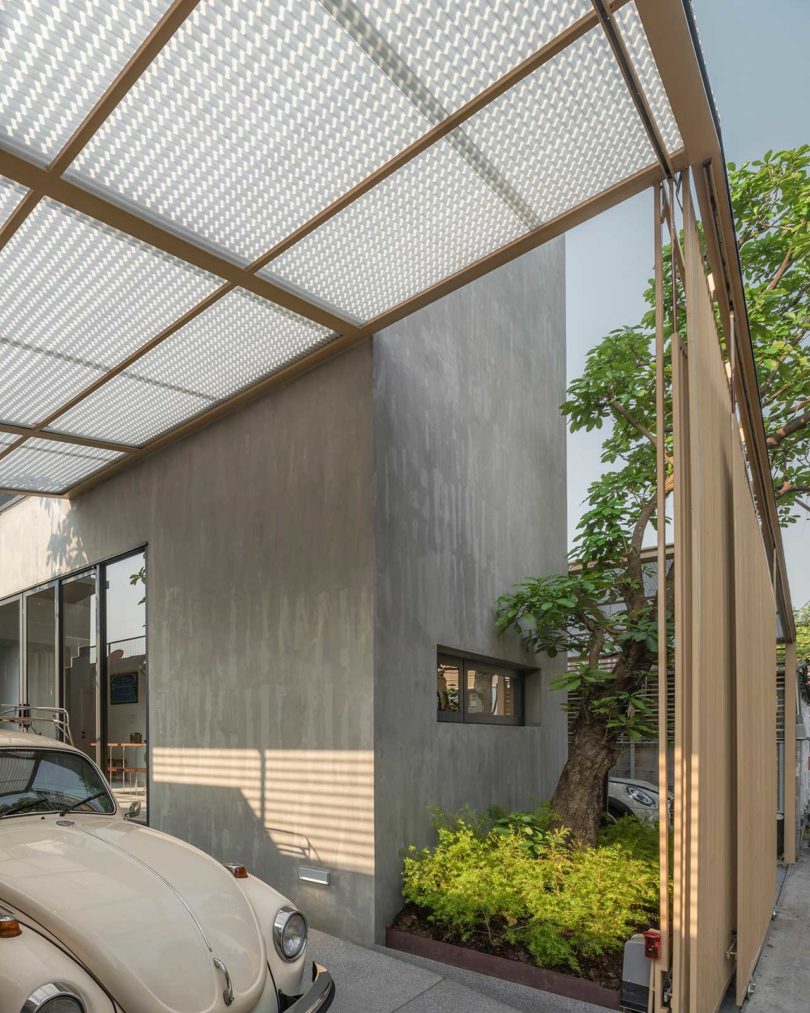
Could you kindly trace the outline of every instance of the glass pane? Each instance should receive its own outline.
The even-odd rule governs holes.
[[[503,177],[531,210],[537,225],[550,220],[655,161],[655,155],[602,27],[593,29],[473,117],[460,130],[491,167]]]
[[[0,705],[17,705],[20,701],[20,601],[14,600],[0,606]]]
[[[55,611],[56,587],[48,587],[25,598],[26,628],[26,647],[27,703],[33,707],[58,707],[56,692],[56,616]],[[44,734],[57,738],[54,726],[44,722],[35,726]],[[32,717],[46,717],[35,712]]]
[[[196,8],[78,158],[69,175],[92,182],[245,261],[257,257],[428,129],[429,124],[397,84],[339,23],[333,4],[312,0],[239,0],[209,0]]]
[[[467,666],[467,687],[466,708],[467,716],[472,720],[485,720],[491,718],[517,718],[519,714],[518,678],[512,673],[488,666]]]
[[[4,0],[0,7],[0,108],[0,135],[13,145],[22,146],[41,156],[55,156],[141,43],[169,5],[169,0],[61,0]]]
[[[96,759],[97,730],[96,725],[97,684],[96,677],[96,651],[97,595],[95,574],[87,574],[65,582],[62,587],[63,661],[63,701],[69,715],[73,744],[92,758]]]
[[[46,198],[40,202],[0,253],[0,332],[5,342],[36,351],[47,352],[90,369],[109,369],[185,313],[220,284],[216,278]]]
[[[214,404],[214,400],[168,384],[164,385],[121,374],[114,377],[67,412],[57,418],[49,428],[58,432],[133,445],[140,445],[161,433],[202,412]]]
[[[395,81],[402,64],[408,69],[412,85],[406,92],[421,107],[416,86],[445,111],[452,112],[558,35],[575,21],[593,10],[590,0],[434,0],[427,2],[388,0],[351,4],[335,0],[325,0],[325,4],[344,25],[353,35]],[[400,85],[405,91],[408,82],[404,81]]]
[[[667,149],[671,152],[681,147],[683,142],[657,67],[639,16],[636,4],[632,2],[616,11],[614,17],[624,41],[653,115]]]
[[[360,320],[368,320],[524,233],[528,227],[489,179],[482,178],[479,165],[469,163],[447,139],[437,143],[281,255],[260,273],[304,290]]]
[[[142,803],[141,819],[146,820],[148,783],[147,776],[148,751],[147,745],[146,590],[145,554],[139,553],[108,565],[106,569],[106,610],[107,722],[106,765],[114,792],[120,805],[126,809],[132,801],[138,800]]]
[[[306,291],[364,321],[410,297],[655,161],[654,153],[602,27],[588,33],[437,143],[270,263],[262,272]]]
[[[41,749],[3,750],[0,777],[0,817],[19,807],[31,811],[47,811],[56,806],[71,806],[101,791],[106,793],[80,806],[78,812],[112,813],[114,806],[106,787],[95,769],[83,758],[74,753]]]
[[[122,456],[121,453],[35,438],[30,440],[0,460],[0,486],[27,490],[60,493],[66,491],[82,479]]]
[[[4,225],[6,221],[23,198],[27,191],[27,189],[12,181],[0,176],[0,228]]]
[[[461,674],[460,663],[445,659],[440,659],[437,666],[437,712],[444,715],[451,714],[460,715],[460,696]]]
[[[303,354],[328,340],[331,335],[328,329],[246,292],[234,291],[225,296],[132,365],[126,375],[143,378],[220,400],[290,363]]]
[[[77,395],[102,375],[103,369],[72,361],[67,354],[33,350],[16,341],[0,341],[0,357],[3,367],[0,373],[0,419],[8,423],[32,427]]]

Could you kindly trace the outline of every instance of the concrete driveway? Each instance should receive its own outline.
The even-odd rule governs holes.
[[[430,961],[378,947],[372,951],[315,930],[310,930],[311,952],[314,959],[328,967],[336,982],[337,994],[331,1013],[493,1013],[598,1013],[602,1008]]]
[[[810,1008],[810,961],[807,954],[807,943],[810,932],[810,854],[806,848],[802,848],[798,863],[790,867],[777,905],[778,915],[772,923],[754,978],[754,994],[745,1007],[747,1013],[806,1013]]]

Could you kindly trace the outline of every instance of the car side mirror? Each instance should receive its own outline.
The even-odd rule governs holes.
[[[138,817],[141,811],[141,802],[138,800],[134,800],[130,805],[128,809],[124,815],[124,819],[130,820]]]

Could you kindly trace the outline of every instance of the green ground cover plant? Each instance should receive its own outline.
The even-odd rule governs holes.
[[[431,849],[410,847],[404,855],[403,894],[413,917],[431,926],[433,936],[452,941],[531,961],[539,966],[580,972],[601,963],[620,961],[624,943],[633,933],[658,923],[658,830],[629,817],[601,830],[596,847],[572,847],[569,830],[554,825],[549,808],[543,807],[532,812],[508,813],[493,810],[484,816],[468,810],[455,815],[435,814],[437,842]]]

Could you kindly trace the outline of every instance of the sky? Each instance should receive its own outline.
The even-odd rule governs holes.
[[[738,163],[759,157],[769,149],[791,148],[810,141],[810,0],[692,0],[704,56],[718,112],[727,160]],[[641,297],[653,265],[652,193],[647,191],[566,234],[566,283],[568,380],[580,376],[588,350],[613,328],[637,322],[646,307]],[[568,510],[569,542],[573,537],[590,481],[603,470],[599,460],[600,434],[568,434]],[[794,607],[810,601],[810,513],[782,533]]]

